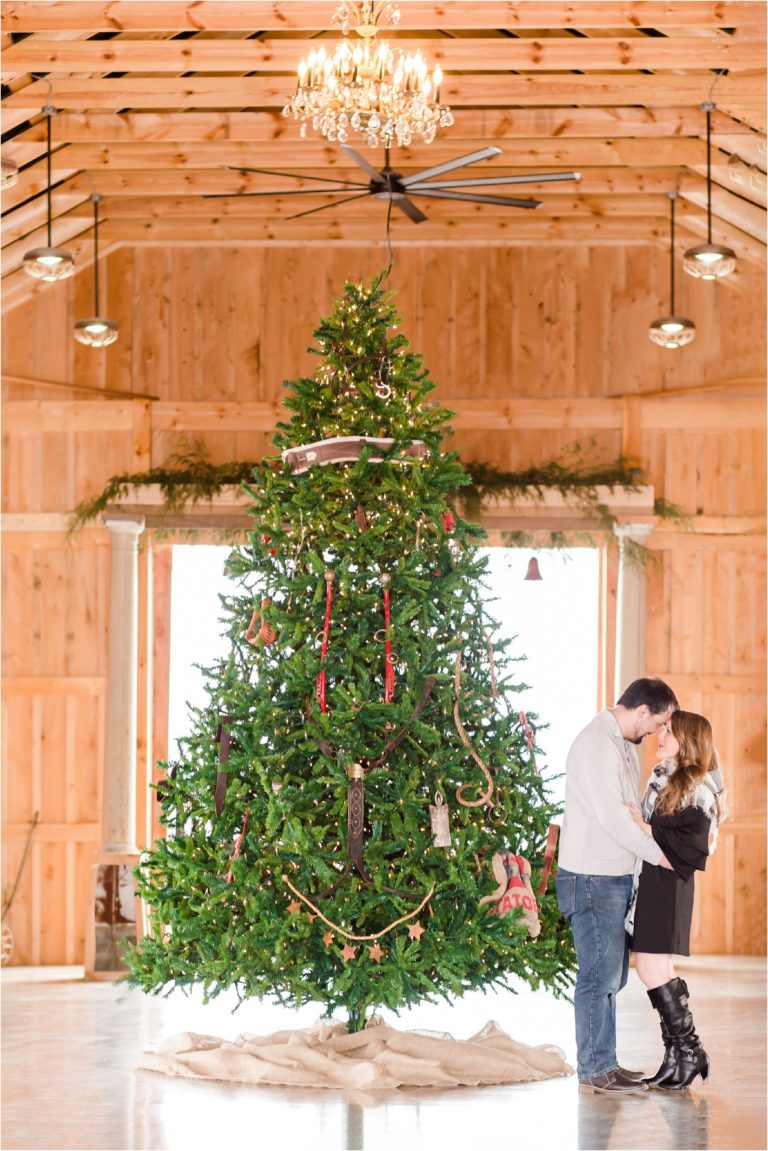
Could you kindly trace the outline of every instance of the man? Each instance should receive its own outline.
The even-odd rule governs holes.
[[[571,922],[578,963],[574,1000],[577,1050],[577,1072],[580,1085],[602,1094],[645,1091],[641,1073],[620,1068],[616,1053],[616,995],[626,983],[628,972],[628,942],[624,922],[632,894],[634,865],[638,857],[653,864],[670,867],[659,846],[636,825],[626,805],[639,806],[639,765],[635,748],[647,735],[655,735],[669,720],[678,703],[670,687],[660,679],[641,678],[629,685],[613,708],[601,711],[576,738],[567,756],[565,801],[556,885],[560,910]]]

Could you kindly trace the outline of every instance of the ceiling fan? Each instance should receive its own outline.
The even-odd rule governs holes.
[[[435,199],[465,201],[528,209],[538,208],[543,201],[530,198],[523,199],[486,193],[475,189],[494,186],[537,183],[581,179],[580,172],[571,172],[440,180],[435,178],[461,168],[502,154],[497,146],[489,146],[405,177],[390,167],[389,148],[385,149],[385,166],[379,171],[349,145],[341,144],[342,148],[369,178],[367,182],[350,181],[314,176],[300,176],[294,173],[229,165],[222,165],[228,170],[301,179],[335,186],[324,188],[240,193],[246,196],[273,195],[313,195],[322,190],[326,194],[339,195],[353,189],[358,190],[340,200],[293,214],[286,219],[301,218],[358,199],[370,196],[376,199],[387,201],[402,212],[415,224],[429,219],[412,200],[411,196],[423,196]],[[210,194],[205,198],[221,198],[223,194]],[[472,189],[463,192],[456,189]]]

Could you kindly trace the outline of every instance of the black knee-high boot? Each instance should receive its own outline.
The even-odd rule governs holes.
[[[648,1083],[660,1090],[681,1090],[687,1088],[699,1074],[705,1081],[709,1072],[709,1059],[695,1030],[693,1018],[688,1006],[688,989],[683,980],[676,978],[648,993],[653,1005],[659,1012],[662,1023],[662,1033],[665,1043],[665,1058],[658,1072]]]
[[[675,1065],[675,1061],[672,1052],[672,1042],[662,1010],[662,1000],[658,993],[659,989],[655,988],[646,991],[652,1006],[659,1014],[662,1039],[664,1046],[664,1057],[660,1066],[655,1074],[651,1077],[644,1078],[643,1082],[650,1087],[654,1087],[669,1075]],[[687,988],[683,981],[678,980],[683,986],[687,993]]]

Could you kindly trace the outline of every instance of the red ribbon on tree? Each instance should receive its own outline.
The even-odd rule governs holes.
[[[326,581],[326,605],[323,636],[321,650],[321,661],[324,666],[328,649],[332,603],[332,585],[336,574],[329,569],[323,574]],[[326,685],[326,670],[323,666],[316,680],[316,694],[322,712],[327,712]]]
[[[233,882],[233,875],[231,869],[231,864],[235,859],[239,857],[246,830],[248,814],[248,809],[246,806],[244,813],[244,817],[242,830],[236,839],[234,854],[230,858],[230,866],[225,876],[226,883]]]
[[[395,672],[392,654],[390,637],[391,623],[391,607],[389,585],[391,577],[388,573],[384,573],[381,578],[383,590],[385,629],[384,634],[385,658],[385,703],[393,702],[395,687]]]

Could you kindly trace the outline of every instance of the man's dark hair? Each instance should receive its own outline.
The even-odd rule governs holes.
[[[670,709],[679,710],[679,704],[671,688],[662,680],[658,678],[641,678],[632,682],[625,690],[616,704],[630,710],[646,705],[652,714],[660,714]]]

